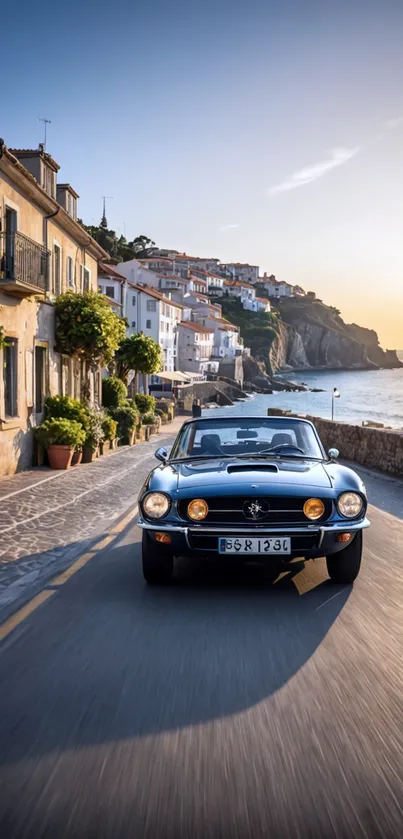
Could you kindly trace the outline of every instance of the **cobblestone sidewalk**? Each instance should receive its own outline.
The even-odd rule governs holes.
[[[169,445],[184,419],[178,417],[149,442],[120,449],[108,456],[65,472],[55,472],[49,469],[31,470],[1,482],[0,487],[0,610],[16,599],[27,585],[31,585],[44,576],[57,571],[61,564],[85,548],[88,541],[96,537],[131,506],[135,504],[138,491],[151,468],[156,464],[152,454],[159,445]]]

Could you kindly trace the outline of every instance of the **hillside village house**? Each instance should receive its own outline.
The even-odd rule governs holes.
[[[124,294],[125,278],[116,271],[115,267],[101,262],[98,269],[98,291],[104,295],[109,303],[113,311],[120,316],[123,316]]]
[[[184,311],[184,306],[171,300],[155,289],[127,282],[126,299],[124,309],[124,313],[129,325],[127,332],[131,335],[140,332],[151,337],[161,346],[163,354],[163,371],[172,371],[176,370],[178,324],[182,319]]]
[[[269,297],[277,298],[294,296],[295,291],[293,286],[286,282],[282,281],[277,281],[274,275],[269,276],[265,273],[262,277],[259,278],[259,284],[264,287]],[[304,294],[303,290],[298,287],[300,294],[300,290]]]
[[[58,165],[41,145],[38,150],[9,150],[0,139],[0,320],[8,344],[0,352],[2,372],[0,379],[0,476],[9,475],[32,464],[32,428],[43,420],[45,396],[61,393],[79,397],[85,371],[77,362],[55,351],[55,317],[53,301],[62,292],[68,289],[79,291],[98,288],[98,261],[108,256],[77,221],[77,194],[69,184],[57,184]],[[91,399],[100,399],[101,375],[91,377]]]
[[[229,263],[225,264],[221,264],[220,268],[224,273],[232,275],[233,279],[237,279],[244,282],[253,283],[257,282],[259,277],[259,266],[253,265],[246,263]]]
[[[245,281],[235,281],[225,280],[224,285],[224,292],[231,297],[238,298],[242,304],[244,309],[248,309],[252,311],[256,309],[254,305],[256,294],[254,287]]]
[[[219,361],[212,360],[212,355],[214,347],[214,329],[195,322],[186,321],[179,323],[178,329],[178,355],[179,369],[188,372],[194,372],[203,375],[206,373],[218,373]]]

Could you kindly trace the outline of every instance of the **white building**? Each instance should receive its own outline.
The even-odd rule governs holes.
[[[122,315],[123,309],[123,305],[125,277],[117,272],[115,266],[100,262],[98,272],[98,291],[104,295],[111,304],[112,309],[118,314]]]
[[[246,263],[228,263],[226,264],[221,264],[220,268],[224,272],[233,276],[233,278],[246,282],[253,283],[257,283],[259,276],[259,266],[253,265]]]
[[[211,361],[214,348],[214,329],[201,324],[187,321],[179,323],[178,330],[178,370],[185,372],[193,372],[203,374],[207,372],[218,372],[219,361]]]
[[[271,311],[271,306],[270,301],[265,298],[257,297],[255,298],[256,306],[256,311],[262,311],[268,313]]]
[[[161,346],[163,353],[163,366],[165,371],[174,371],[177,354],[177,327],[182,318],[183,306],[165,297],[155,289],[128,282],[125,291],[124,313],[129,323],[127,334],[130,335],[141,332],[151,337]]]
[[[239,281],[232,282],[228,280],[224,280],[224,291],[231,297],[239,298],[244,308],[254,310],[253,302],[255,302],[256,292],[253,286],[248,283]]]
[[[288,297],[294,296],[294,290],[293,286],[283,281],[281,282],[265,282],[264,287],[269,297],[277,298]]]

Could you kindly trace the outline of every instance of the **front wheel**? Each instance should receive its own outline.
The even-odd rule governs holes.
[[[341,551],[333,555],[326,557],[327,568],[330,579],[335,583],[344,584],[352,584],[357,577],[360,569],[363,543],[362,535],[362,531],[359,531],[351,543]]]
[[[142,539],[142,566],[144,578],[149,585],[166,585],[171,582],[173,574],[174,560],[173,555],[163,548],[156,542],[151,539],[147,532],[143,530]]]

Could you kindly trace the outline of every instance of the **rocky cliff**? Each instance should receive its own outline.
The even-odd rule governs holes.
[[[372,330],[366,329],[355,324],[349,325],[343,321],[337,309],[324,305],[322,301],[305,298],[293,298],[277,302],[281,319],[279,323],[278,336],[272,343],[270,351],[270,360],[273,371],[301,368],[318,367],[333,369],[376,369],[380,367],[394,368],[403,366],[395,351],[385,351],[380,347],[377,334]]]

